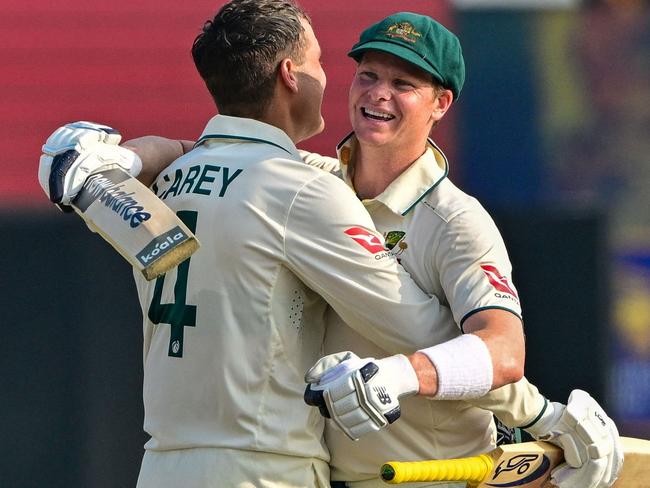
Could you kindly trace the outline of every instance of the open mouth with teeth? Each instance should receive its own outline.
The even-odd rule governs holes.
[[[383,121],[388,121],[394,119],[395,117],[394,115],[387,113],[375,111],[362,107],[361,109],[362,113],[366,118],[374,120]]]

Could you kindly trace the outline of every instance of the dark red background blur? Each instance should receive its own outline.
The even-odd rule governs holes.
[[[201,0],[186,2],[163,0],[116,0],[109,2],[70,0],[47,3],[40,0],[3,0],[0,18],[0,67],[2,75],[0,98],[0,146],[5,157],[0,180],[0,206],[38,206],[47,204],[36,178],[40,148],[46,138],[56,127],[70,121],[89,120],[105,123],[119,129],[126,139],[146,134],[157,134],[177,138],[195,139],[216,110],[192,64],[190,48],[204,21],[211,17],[224,2]],[[448,25],[451,21],[449,8],[446,1],[424,2],[420,0],[387,1],[359,0],[354,1],[336,0],[320,1],[306,0],[301,3],[309,13],[323,50],[323,60],[328,79],[323,111],[327,126],[325,133],[304,144],[304,148],[327,154],[333,154],[335,143],[349,131],[346,102],[348,86],[355,63],[345,55],[363,28],[393,12],[411,10],[431,15]],[[448,152],[452,151],[451,131],[452,123],[448,122],[437,129],[436,139]]]

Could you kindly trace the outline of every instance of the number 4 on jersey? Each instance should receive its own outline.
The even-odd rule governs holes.
[[[155,324],[170,324],[169,357],[183,357],[183,349],[184,327],[196,327],[196,305],[187,305],[186,300],[190,257],[178,265],[176,282],[174,286],[174,303],[161,304],[162,292],[166,275],[159,276],[156,281],[153,297],[148,312],[148,318]],[[180,211],[176,213],[181,221],[195,234],[196,228],[198,212],[194,211]]]

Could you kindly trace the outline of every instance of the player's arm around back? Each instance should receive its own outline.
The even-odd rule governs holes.
[[[142,168],[137,177],[138,180],[147,186],[151,185],[161,171],[168,167],[171,163],[191,150],[194,144],[192,141],[168,139],[160,136],[144,136],[123,142],[121,146],[136,153],[140,158],[142,162]]]
[[[515,287],[508,288],[512,296],[504,297],[490,284],[498,278],[506,280],[511,271],[503,243],[484,212],[456,213],[450,216],[443,215],[444,225],[431,238],[431,277],[438,273],[446,296],[455,315],[455,321],[464,325],[464,334],[459,335],[457,329],[452,337],[442,340],[439,335],[431,335],[417,346],[419,350],[407,358],[399,355],[377,360],[370,358],[361,359],[349,354],[327,357],[318,362],[306,376],[309,386],[305,397],[308,404],[323,406],[340,427],[352,438],[383,428],[399,416],[399,398],[416,393],[439,400],[465,400],[479,398],[492,389],[522,378],[525,357],[523,331]],[[493,273],[494,262],[506,275]],[[359,405],[351,415],[350,404]],[[492,274],[487,277],[483,263]],[[402,353],[414,352],[403,348]]]
[[[438,299],[425,294],[398,264],[394,256],[384,248],[383,236],[376,231],[371,219],[361,203],[345,183],[330,174],[322,173],[308,181],[297,194],[289,210],[285,227],[285,253],[288,267],[305,283],[327,301],[349,326],[389,352],[413,352],[420,345],[447,340],[454,332],[443,326],[450,318],[449,310],[441,306]]]

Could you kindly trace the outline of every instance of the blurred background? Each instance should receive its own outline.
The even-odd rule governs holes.
[[[527,376],[550,398],[565,402],[572,388],[588,389],[616,420],[622,435],[650,438],[650,57],[650,6],[643,0],[473,0],[327,1],[303,0],[321,43],[328,84],[323,111],[328,129],[302,147],[332,156],[336,143],[350,130],[345,99],[354,64],[345,54],[363,28],[392,12],[408,10],[431,15],[457,33],[463,46],[468,77],[461,97],[433,136],[450,158],[452,180],[487,206],[503,232],[514,266],[514,280],[521,294],[527,338]],[[193,66],[188,49],[203,24],[224,2],[152,0],[100,2],[96,0],[0,0],[0,145],[4,148],[0,184],[1,267],[0,294],[2,337],[0,392],[0,487],[134,487],[146,436],[142,430],[142,347],[141,316],[128,266],[104,241],[88,232],[80,218],[62,214],[49,205],[36,179],[40,147],[54,128],[73,120],[94,120],[118,128],[126,139],[150,133],[195,140],[215,110]]]

